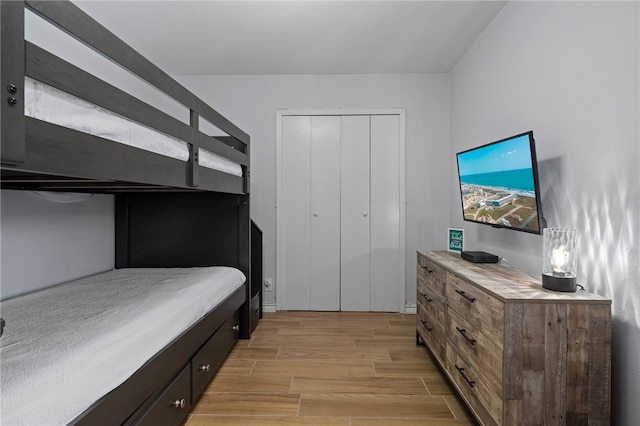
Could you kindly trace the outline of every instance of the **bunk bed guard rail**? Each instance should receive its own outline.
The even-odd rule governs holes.
[[[55,1],[1,1],[0,6],[2,59],[1,66],[1,87],[5,98],[1,103],[1,161],[4,169],[54,175],[78,176],[96,179],[112,178],[118,181],[165,185],[187,189],[199,189],[238,193],[249,193],[249,135],[243,131],[68,0]],[[163,168],[163,162],[152,153],[136,154],[140,165],[115,176],[101,172],[100,164],[86,165],[82,161],[66,160],[68,171],[55,169],[47,155],[55,155],[56,149],[71,151],[96,137],[24,116],[24,93],[25,77],[31,78],[188,144],[190,154],[187,170],[178,172],[180,183],[168,176],[167,182],[157,181],[157,175],[144,168]],[[185,123],[25,40],[24,24],[25,8],[29,10],[135,75],[184,106],[190,111],[190,125]],[[218,180],[230,182],[222,187],[207,188],[201,186],[201,172],[198,155],[200,147],[242,166],[242,177],[230,176],[220,172],[211,172]],[[198,126],[200,116],[228,135],[214,137],[201,132]],[[111,158],[126,158],[132,156],[130,148],[115,146],[109,152]],[[29,156],[29,144],[40,147],[52,141],[66,145],[61,148],[39,148],[38,155]],[[145,166],[145,159],[150,159],[150,166]]]

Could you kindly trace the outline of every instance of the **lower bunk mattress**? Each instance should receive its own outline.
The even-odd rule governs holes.
[[[1,421],[3,425],[61,425],[69,423],[102,397],[123,383],[152,357],[242,286],[247,279],[241,271],[229,267],[117,269],[4,301],[0,305],[0,314],[7,324],[0,340],[0,371]]]

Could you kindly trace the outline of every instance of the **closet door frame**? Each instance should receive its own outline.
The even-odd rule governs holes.
[[[283,294],[284,296],[286,284],[282,279],[284,267],[283,249],[284,245],[283,232],[283,212],[277,207],[282,205],[282,123],[284,116],[332,116],[365,115],[373,116],[378,115],[395,115],[399,117],[400,126],[399,155],[399,193],[400,203],[399,226],[400,250],[398,270],[399,274],[399,280],[397,292],[398,304],[401,313],[406,313],[406,172],[406,164],[405,147],[406,141],[405,110],[401,108],[390,108],[388,109],[335,109],[319,110],[315,109],[305,110],[276,110],[276,117],[276,256],[276,282],[275,289],[276,309],[281,311],[284,307]]]

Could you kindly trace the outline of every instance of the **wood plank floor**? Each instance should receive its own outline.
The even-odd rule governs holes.
[[[424,348],[415,344],[415,315],[380,313],[279,312],[265,314],[250,340],[239,340],[223,366],[185,422],[189,426],[216,425],[342,425],[346,426],[469,425],[474,424]]]

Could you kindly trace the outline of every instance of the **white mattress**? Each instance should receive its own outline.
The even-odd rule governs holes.
[[[236,290],[245,282],[245,276],[237,269],[225,267],[141,269],[120,269],[82,279],[2,302],[0,314],[6,321],[5,331],[0,340],[1,425],[62,425],[70,422],[103,396],[121,384],[141,367],[146,361]]]
[[[37,119],[138,148],[187,162],[189,158],[188,143],[148,128],[114,113],[30,78],[25,78],[25,115]],[[242,176],[242,169],[239,164],[204,149],[199,148],[199,162],[201,166],[237,176]]]

